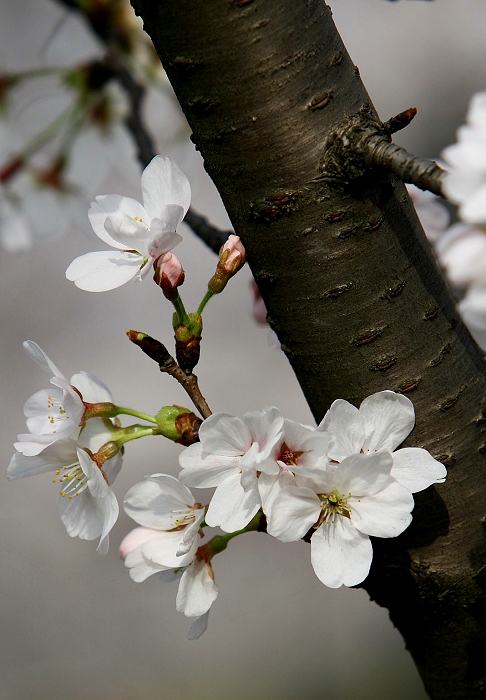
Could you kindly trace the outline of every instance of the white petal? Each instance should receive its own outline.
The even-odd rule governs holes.
[[[185,516],[190,515],[193,511],[194,499],[190,491],[173,476],[161,474],[148,477],[146,481],[134,485],[125,496],[124,503],[125,512],[134,520],[145,527],[163,530],[171,530],[181,525]]]
[[[84,404],[81,398],[68,381],[60,377],[51,378],[51,384],[63,390],[62,408],[66,415],[76,427],[80,426],[85,410]]]
[[[53,388],[49,390],[41,390],[29,398],[24,405],[24,413],[28,430],[33,434],[44,435],[55,433],[58,437],[62,437],[59,433],[68,432],[73,432],[74,425],[62,406],[63,392]]]
[[[88,291],[95,292],[107,291],[121,286],[135,277],[144,261],[142,255],[121,251],[99,251],[86,254],[75,259],[66,270],[66,276],[68,280],[73,281],[78,288]]]
[[[111,441],[112,437],[112,433],[109,427],[110,423],[101,418],[97,417],[88,420],[82,430],[78,440],[79,446],[88,448],[91,452],[95,453],[107,442]]]
[[[189,553],[195,541],[198,537],[201,524],[205,518],[206,510],[204,507],[195,511],[194,512],[195,519],[194,522],[188,525],[182,531],[182,536],[180,544],[176,552],[176,556],[180,557]]]
[[[205,453],[216,455],[235,456],[244,454],[250,447],[253,441],[251,434],[245,422],[239,418],[225,413],[217,413],[212,415],[203,422],[199,431],[199,437]]]
[[[128,555],[136,549],[140,547],[153,537],[158,535],[159,531],[154,529],[142,527],[137,527],[128,533],[122,541],[119,547],[119,555],[124,561]]]
[[[8,467],[7,474],[8,479],[12,480],[20,478],[39,474],[58,469],[77,460],[77,453],[76,455],[77,443],[75,440],[68,439],[64,440],[59,440],[45,449],[40,456],[26,456],[19,454],[15,454],[12,458]]]
[[[246,492],[240,481],[240,474],[238,473],[225,479],[217,488],[210,503],[206,516],[206,523],[211,527],[219,526],[226,532],[234,532],[243,528],[250,522],[261,506],[261,502],[257,487]]]
[[[118,243],[126,250],[137,250],[140,254],[145,255],[147,251],[147,244],[150,237],[150,233],[149,226],[141,222],[126,214],[118,212],[107,217],[105,221],[105,229],[113,240]]]
[[[263,473],[258,477],[258,487],[262,503],[263,510],[268,519],[271,516],[273,505],[276,499],[281,493],[284,488],[296,485],[294,475],[286,469],[280,469],[278,475],[270,475]]]
[[[50,378],[56,376],[65,378],[64,376],[50,359],[38,345],[34,341],[26,340],[23,344],[24,349],[27,353],[41,368]]]
[[[105,227],[105,222],[107,217],[118,213],[125,214],[133,219],[137,217],[146,223],[148,229],[149,221],[149,217],[143,206],[134,199],[117,195],[100,195],[96,197],[96,201],[92,202],[88,214],[89,218],[94,231],[99,238],[112,247],[120,249],[126,249],[125,245],[112,238]]]
[[[243,415],[243,420],[250,432],[252,441],[258,443],[260,456],[258,461],[262,461],[270,456],[274,447],[280,443],[283,433],[284,418],[280,410],[275,407],[267,407],[260,411],[250,412]]]
[[[158,220],[152,220],[151,236],[152,236],[147,246],[147,251],[150,256],[155,259],[171,250],[183,240],[182,237],[173,230],[168,230],[164,229],[159,231],[157,226]]]
[[[364,534],[386,538],[395,537],[402,533],[409,525],[412,519],[411,512],[414,506],[414,502],[410,491],[389,476],[389,484],[378,493],[359,499],[351,498],[348,503],[351,508],[351,521],[358,530]]]
[[[205,488],[217,486],[224,480],[239,470],[240,457],[229,457],[217,455],[209,455],[203,451],[203,447],[201,443],[197,443],[188,447],[181,452],[179,456],[179,462],[182,470],[179,476],[179,480],[186,485],[198,488]]]
[[[392,453],[393,465],[391,474],[395,479],[412,493],[418,492],[428,487],[434,483],[441,483],[445,480],[447,473],[445,466],[433,458],[429,452],[420,448],[404,448]]]
[[[352,586],[359,584],[367,577],[372,561],[372,546],[369,537],[360,533],[352,524],[349,519],[337,516],[334,523],[324,522],[313,535],[311,539],[311,562],[317,577],[328,587],[337,588],[343,585]]]
[[[463,221],[470,223],[475,223],[486,224],[486,183],[484,183],[471,194],[461,208],[461,217]]]
[[[333,471],[329,472],[329,482],[345,494],[350,493],[357,498],[366,498],[379,492],[390,483],[390,474],[393,463],[392,455],[388,452],[352,455],[343,460]]]
[[[128,554],[125,560],[125,565],[129,570],[129,574],[131,579],[136,582],[141,582],[146,580],[150,576],[154,574],[167,571],[166,567],[154,563],[144,557],[141,550],[141,547],[138,547]]]
[[[20,434],[17,436],[18,442],[14,442],[15,449],[26,457],[30,457],[38,455],[48,447],[54,444],[55,442],[76,437],[76,432],[80,432],[75,430],[71,423],[71,430],[61,430],[57,433],[52,433],[44,435],[32,434]]]
[[[302,538],[305,534],[317,521],[321,511],[319,498],[312,490],[302,487],[291,486],[283,489],[280,494],[275,500],[267,524],[267,532],[281,541],[285,542],[296,541]]]
[[[112,394],[103,382],[87,371],[81,371],[72,376],[70,381],[71,385],[77,388],[83,396],[84,401],[91,403],[108,402],[112,402]]]
[[[166,204],[159,216],[152,219],[150,228],[153,234],[161,233],[163,231],[176,231],[177,227],[181,222],[184,216],[184,212],[183,208],[176,204]]]
[[[188,633],[188,639],[193,640],[198,639],[206,630],[208,625],[209,609],[204,615],[197,617],[191,626]]]
[[[182,207],[185,215],[190,205],[191,195],[191,189],[188,179],[173,160],[169,157],[156,156],[143,171],[141,182],[144,206],[151,219],[156,218],[161,218],[163,208],[168,204],[176,204]]]
[[[332,445],[329,451],[330,458],[341,462],[347,456],[360,452],[366,436],[363,418],[357,408],[343,399],[339,399],[333,402],[333,403],[321,422],[318,427],[318,431],[328,431],[332,437]]]
[[[169,532],[163,531],[159,531],[158,535],[152,538],[141,546],[141,551],[145,559],[150,561],[157,565],[167,568],[177,568],[186,566],[193,561],[200,539],[198,536],[193,540],[191,548],[183,555],[177,555],[183,538],[183,531],[173,531]]]
[[[415,412],[412,402],[406,397],[391,391],[382,391],[367,397],[362,403],[358,411],[364,420],[366,439],[363,447],[364,451],[395,450],[410,433],[415,423]]]
[[[189,617],[197,617],[205,614],[210,608],[212,604],[217,597],[219,590],[212,577],[212,571],[207,563],[203,561],[195,560],[193,564],[186,569],[182,576],[179,586],[176,602],[176,608],[178,612],[182,612]]]

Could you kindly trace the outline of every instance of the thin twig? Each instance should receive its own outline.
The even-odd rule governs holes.
[[[442,183],[445,172],[434,161],[414,156],[401,147],[391,142],[391,134],[409,123],[415,114],[415,108],[406,111],[384,123],[379,122],[367,105],[347,119],[325,139],[324,154],[320,168],[321,172],[313,181],[329,180],[347,184],[356,178],[364,176],[368,168],[379,167],[392,171],[405,182],[414,184],[421,189],[430,191],[443,197]]]
[[[156,362],[159,366],[160,371],[168,374],[175,378],[184,389],[203,418],[209,417],[212,413],[199,388],[197,376],[192,373],[188,374],[182,370],[163,344],[159,341],[144,333],[133,330],[129,330],[127,333],[128,338],[144,352],[148,356]]]
[[[423,190],[427,190],[437,195],[444,196],[442,185],[445,172],[435,161],[417,157],[395,144],[390,142],[382,135],[372,135],[362,147],[365,165],[383,167],[390,170],[407,183],[411,183]]]

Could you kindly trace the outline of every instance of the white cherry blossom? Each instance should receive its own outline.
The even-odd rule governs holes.
[[[152,575],[166,570],[182,568],[192,563],[200,542],[199,529],[206,510],[196,503],[190,491],[174,477],[166,474],[154,474],[131,488],[126,495],[124,502],[125,512],[141,526],[135,529],[125,537],[120,546],[120,555],[129,571],[131,579],[139,583]]]
[[[309,479],[306,486],[291,486],[284,488],[275,500],[267,525],[268,533],[284,542],[300,540],[312,527],[316,530],[311,538],[311,562],[317,576],[326,585],[332,588],[357,585],[367,577],[372,560],[372,547],[369,536],[389,538],[399,535],[411,522],[414,502],[410,491],[395,480],[390,474],[393,462],[390,453],[382,452],[368,455],[358,454],[347,457],[336,467],[325,470],[313,479]]]
[[[108,535],[117,519],[119,510],[115,495],[110,487],[121,468],[121,455],[117,454],[99,467],[89,454],[94,454],[111,439],[111,433],[102,418],[93,418],[87,422],[78,440],[70,438],[59,440],[47,446],[41,452],[31,456],[17,452],[11,459],[6,476],[11,480],[53,471],[57,477],[53,481],[61,485],[59,504],[59,514],[69,536],[89,540],[100,538],[97,551],[104,554],[108,551]]]
[[[211,564],[197,553],[200,542],[199,530],[206,510],[196,503],[190,491],[174,477],[166,474],[155,474],[130,489],[124,500],[124,508],[128,515],[141,525],[126,536],[122,542],[119,551],[133,581],[140,582],[158,572],[164,581],[180,580],[176,603],[176,609],[194,620],[189,632],[189,639],[195,639],[202,635],[207,627],[209,610],[218,593]]]
[[[443,237],[437,243],[435,249],[441,264],[444,268],[448,279],[453,286],[462,288],[472,284],[479,284],[484,283],[486,276],[486,231],[476,226],[459,223],[449,228]]]
[[[412,184],[406,184],[406,186],[426,235],[429,241],[433,243],[439,241],[442,235],[448,227],[450,222],[450,215],[441,198],[428,191],[424,191]]]
[[[73,375],[69,381],[36,343],[29,340],[23,343],[24,349],[49,377],[52,387],[37,392],[28,399],[24,405],[24,413],[29,433],[19,435],[15,448],[27,456],[36,455],[57,440],[71,438],[76,439],[80,431],[80,424],[84,411],[83,399],[91,403],[112,401],[112,397],[106,386],[90,373],[82,371]]]
[[[199,431],[200,442],[189,447],[181,453],[179,459],[182,469],[180,480],[191,486],[203,488],[217,486],[206,516],[206,522],[211,526],[220,526],[225,532],[234,532],[245,527],[261,507],[268,516],[274,500],[283,487],[300,483],[300,479],[324,468],[329,462],[327,455],[330,439],[327,434],[286,419],[276,407],[268,407],[263,410],[245,414],[242,419],[224,413],[214,414],[204,421]]]
[[[189,208],[191,194],[189,182],[184,174],[170,157],[156,156],[143,172],[141,182],[143,205],[134,199],[117,195],[99,195],[91,205],[88,215],[93,229],[98,237],[115,250],[88,253],[74,260],[65,272],[67,278],[86,291],[99,292],[116,288],[136,277],[142,279],[150,272],[152,262],[175,247],[183,239],[175,231]]]
[[[367,397],[358,409],[347,401],[341,399],[335,400],[317,429],[328,433],[332,442],[329,452],[330,459],[340,463],[348,456],[361,453],[386,452],[392,453],[392,464],[391,475],[412,493],[420,491],[435,483],[442,483],[446,476],[446,468],[431,456],[429,452],[421,448],[408,448],[396,449],[410,433],[415,423],[415,412],[412,402],[406,397],[391,391],[382,391]]]
[[[443,188],[447,196],[454,202],[458,204],[460,217],[464,222],[474,224],[486,224],[486,91],[474,95],[471,99],[467,115],[467,124],[460,127],[457,133],[457,142],[444,150],[442,156],[450,168],[444,179]]]
[[[245,414],[242,419],[225,413],[213,414],[202,423],[199,432],[200,442],[190,446],[183,450],[179,457],[179,461],[182,468],[179,478],[185,484],[198,488],[217,487],[205,518],[209,526],[220,526],[225,532],[233,532],[245,527],[254,516],[262,505],[258,487],[257,472],[278,476],[281,469],[272,455],[273,448],[281,441],[284,418],[278,409],[273,407]]]

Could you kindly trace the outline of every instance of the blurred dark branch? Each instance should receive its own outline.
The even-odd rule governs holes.
[[[111,21],[111,15],[117,9],[115,5],[98,6],[94,2],[92,11],[82,7],[79,0],[56,0],[57,3],[66,7],[71,11],[76,11],[83,15],[86,21],[95,34],[106,46],[108,50],[107,61],[115,79],[117,80],[127,96],[130,107],[125,123],[135,142],[137,150],[137,155],[142,167],[146,167],[155,155],[157,155],[152,137],[144,121],[142,111],[143,102],[146,94],[146,88],[136,80],[132,73],[122,60],[120,48],[124,48],[124,42],[115,22]],[[189,209],[184,220],[197,236],[214,252],[218,254],[222,245],[233,232],[232,230],[222,230],[214,226],[203,216],[197,213],[193,209]]]

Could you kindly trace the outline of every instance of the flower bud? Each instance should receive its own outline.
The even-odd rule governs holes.
[[[202,319],[200,314],[192,313],[187,315],[187,325],[181,324],[174,325],[176,345],[176,358],[179,365],[186,373],[190,374],[198,362],[200,354],[200,346],[202,330]]]
[[[157,423],[160,433],[169,439],[186,446],[198,441],[198,431],[202,420],[188,409],[177,405],[163,407],[156,416]]]
[[[214,294],[220,293],[224,288],[231,277],[235,275],[244,264],[246,260],[246,251],[239,237],[235,235],[230,235],[228,239],[221,249],[216,271],[208,284],[208,290]]]
[[[153,278],[156,284],[160,286],[166,298],[171,301],[177,298],[178,294],[177,288],[183,284],[185,278],[185,274],[181,264],[177,257],[173,253],[169,252],[158,257],[153,263],[155,272]]]

